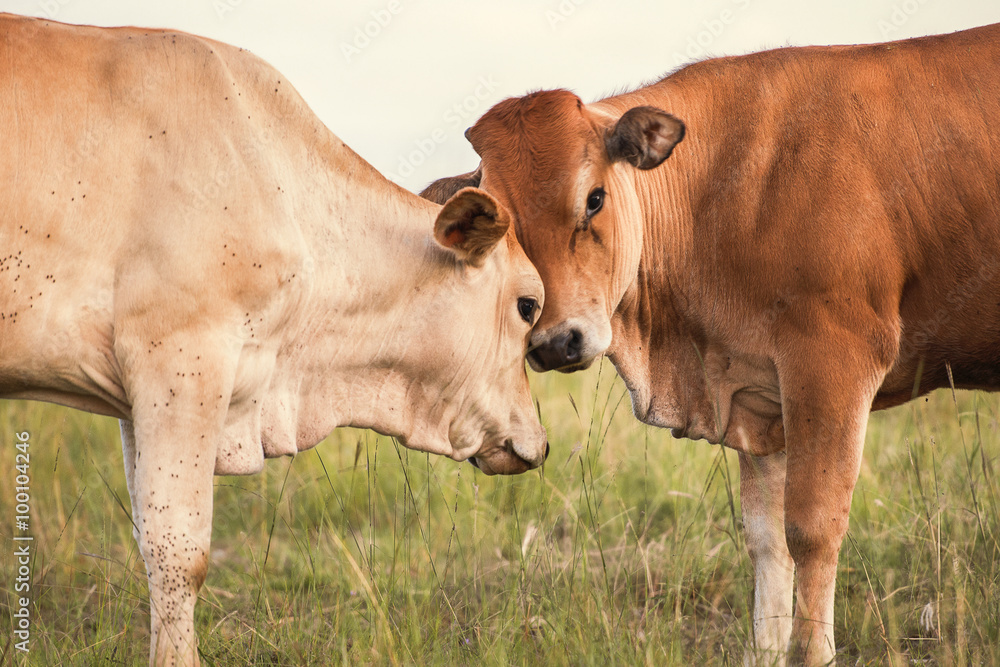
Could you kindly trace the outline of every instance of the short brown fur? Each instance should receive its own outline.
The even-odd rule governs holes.
[[[868,413],[949,385],[1000,390],[1000,108],[1000,24],[947,35],[869,46],[790,48],[693,64],[655,84],[585,106],[569,91],[546,91],[502,102],[486,113],[467,134],[481,158],[481,186],[511,211],[518,237],[543,279],[547,303],[531,340],[540,349],[562,346],[534,359],[536,368],[574,370],[606,352],[631,390],[635,414],[644,421],[740,450],[744,523],[756,578],[754,659],[826,664],[834,658],[832,618],[836,563],[857,474]],[[604,141],[622,115],[641,106],[654,106],[682,120],[688,133],[662,166],[642,172],[608,154]],[[597,187],[606,191],[603,208],[587,222],[604,244],[580,233],[582,210]],[[791,564],[795,565],[798,593],[793,614]]]

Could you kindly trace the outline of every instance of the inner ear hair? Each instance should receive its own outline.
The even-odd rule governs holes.
[[[492,229],[495,225],[494,217],[480,205],[464,210],[462,217],[448,225],[444,232],[444,245],[450,247],[463,246],[471,242],[483,240],[489,241],[495,234],[483,231]]]
[[[468,188],[459,192],[445,203],[435,223],[435,237],[442,246],[452,249],[461,260],[475,266],[481,264],[507,232],[509,225],[509,220],[504,210],[498,207],[495,201],[484,192]]]
[[[674,148],[684,137],[685,127],[682,121],[667,112],[652,106],[637,106],[625,112],[605,136],[605,147],[610,161],[625,161],[637,168],[645,170],[654,168],[668,158]]]

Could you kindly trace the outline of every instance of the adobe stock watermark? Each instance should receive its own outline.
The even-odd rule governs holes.
[[[29,647],[31,618],[30,614],[31,594],[31,562],[32,558],[31,545],[34,537],[30,534],[30,435],[27,431],[15,434],[15,465],[14,550],[15,571],[12,620],[15,649],[28,654]]]
[[[351,42],[341,42],[340,49],[347,62],[351,63],[354,58],[361,55],[363,51],[369,47],[373,40],[377,38],[392,22],[395,17],[402,12],[403,6],[400,0],[389,0],[385,8],[370,11],[371,20],[366,21],[362,26],[355,26]]]
[[[48,19],[54,19],[61,9],[72,2],[72,0],[39,0],[38,5],[39,8]]]
[[[876,22],[876,26],[879,30],[883,39],[888,39],[892,37],[892,33],[897,32],[911,19],[928,0],[904,0],[901,2],[893,5],[888,17],[880,19]]]
[[[579,7],[590,0],[561,0],[553,9],[546,10],[545,15],[551,30],[555,31],[559,25],[564,23],[573,16]]]
[[[226,18],[226,15],[233,11],[241,5],[243,4],[244,0],[213,0],[212,5],[219,19],[222,20]]]
[[[388,175],[391,180],[398,182],[400,178],[408,178],[436,152],[439,146],[448,140],[449,131],[471,123],[478,115],[484,103],[491,98],[500,84],[491,76],[480,76],[472,93],[450,107],[441,115],[442,123],[422,138],[413,141],[415,148],[404,154],[400,155],[396,172]]]
[[[749,8],[753,0],[731,0],[732,8],[727,7],[721,10],[716,17],[702,21],[703,29],[692,35],[688,36],[686,45],[683,51],[674,51],[673,56],[673,63],[675,67],[708,55],[708,50],[725,31],[727,27],[736,22],[738,13],[744,11]]]

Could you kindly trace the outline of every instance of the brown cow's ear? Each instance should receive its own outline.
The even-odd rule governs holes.
[[[461,189],[468,187],[479,187],[482,174],[481,165],[474,171],[456,176],[441,178],[428,185],[419,195],[424,198],[438,204],[443,204]]]
[[[613,162],[623,160],[642,170],[655,168],[669,157],[673,149],[684,137],[685,127],[681,121],[672,115],[652,106],[638,106],[625,112],[605,137],[605,144],[609,159]]]
[[[475,266],[480,266],[496,245],[505,235],[509,227],[509,217],[505,209],[484,191],[469,187],[459,191],[445,203],[436,220],[434,233],[437,241],[443,246],[454,251],[458,259]]]

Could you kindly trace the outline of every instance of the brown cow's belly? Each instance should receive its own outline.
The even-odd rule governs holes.
[[[985,212],[980,211],[969,223],[970,232],[943,241],[937,238],[925,240],[927,247],[944,247],[949,251],[924,258],[927,268],[907,281],[902,292],[899,307],[902,330],[895,362],[883,382],[873,403],[873,409],[882,409],[898,405],[936,389],[951,387],[966,389],[1000,390],[1000,221],[992,208]]]
[[[1000,391],[1000,293],[990,284],[990,289],[975,292],[974,306],[940,321],[928,317],[915,321],[904,320],[903,334],[896,360],[883,382],[873,402],[872,410],[889,408],[940,388],[975,389],[991,391]]]
[[[1000,363],[987,361],[972,361],[960,358],[953,360],[940,357],[928,359],[926,356],[922,365],[915,363],[903,368],[894,368],[884,382],[873,402],[872,410],[880,410],[897,406],[937,389],[950,387],[973,390],[1000,391]],[[949,367],[952,374],[949,379]]]

